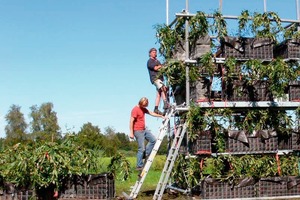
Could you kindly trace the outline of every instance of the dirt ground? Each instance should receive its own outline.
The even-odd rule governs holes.
[[[189,197],[189,196],[178,193],[165,193],[163,196],[162,200],[185,200],[200,199],[196,197]],[[149,191],[144,191],[140,193],[139,194],[136,199],[137,200],[151,200],[153,199],[153,195],[155,192],[155,190],[147,190]],[[114,199],[119,200],[125,200],[127,199],[123,196],[118,196]]]

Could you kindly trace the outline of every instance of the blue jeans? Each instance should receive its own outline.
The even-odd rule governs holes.
[[[137,140],[138,144],[137,161],[137,167],[143,167],[144,163],[143,162],[143,158],[144,150],[147,157],[148,156],[149,156],[156,142],[156,139],[152,133],[148,130],[141,130],[137,131],[134,131],[134,135],[136,140]],[[147,145],[145,150],[145,140],[148,141]]]

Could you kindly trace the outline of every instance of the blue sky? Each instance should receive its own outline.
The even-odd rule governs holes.
[[[155,87],[151,85],[146,67],[148,56],[148,50],[152,47],[159,47],[156,42],[154,25],[166,23],[166,4],[165,0],[32,0],[1,0],[0,6],[0,137],[5,137],[4,128],[6,124],[5,116],[13,104],[20,106],[27,123],[31,122],[29,116],[31,106],[49,102],[54,103],[54,110],[57,114],[59,124],[63,133],[67,130],[78,132],[83,124],[89,122],[99,127],[103,133],[105,127],[110,126],[118,132],[129,133],[129,118],[132,107],[136,105],[139,99],[144,96],[149,98],[149,109],[153,110],[155,97]],[[223,0],[223,15],[239,15],[244,10],[263,12],[264,0]],[[280,17],[287,19],[296,19],[296,0],[267,0],[267,10],[277,12]],[[219,6],[219,0],[189,0],[189,12],[201,11],[212,14]],[[174,20],[175,14],[185,9],[185,0],[169,0],[169,15],[170,21]],[[156,135],[162,120],[147,116],[147,125]]]

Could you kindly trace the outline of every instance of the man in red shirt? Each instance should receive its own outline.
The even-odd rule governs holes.
[[[129,137],[133,139],[135,138],[138,143],[137,162],[136,169],[138,170],[142,170],[144,165],[143,160],[144,154],[146,158],[148,156],[149,156],[155,144],[156,140],[156,139],[152,133],[148,130],[146,130],[145,119],[145,114],[148,114],[155,117],[160,117],[164,119],[165,119],[165,116],[153,112],[148,110],[146,107],[148,106],[148,100],[146,97],[142,97],[144,98],[141,98],[138,104],[133,108],[131,112],[130,123],[130,133]],[[145,149],[145,146],[144,141],[147,140],[148,142]]]

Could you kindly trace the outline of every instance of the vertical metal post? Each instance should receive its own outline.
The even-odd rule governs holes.
[[[300,20],[300,16],[299,5],[299,0],[296,0],[296,10],[297,20]],[[299,32],[300,28],[300,24],[297,24],[297,29]]]
[[[297,18],[298,21],[300,18],[299,5],[299,0],[296,0],[296,10],[297,14],[296,12]]]
[[[189,39],[188,41],[189,33],[189,20],[190,19],[186,18],[185,25],[185,60],[189,60]],[[186,64],[186,105],[189,106],[190,96],[190,92],[189,69],[189,65],[188,63],[184,63]],[[185,11],[187,15],[189,12],[189,4],[188,0],[186,0],[186,7]]]
[[[222,0],[219,0],[219,11],[221,14],[222,10]]]
[[[169,0],[166,0],[166,25],[169,25]]]
[[[267,4],[266,1],[268,0],[264,0],[264,12],[267,12]]]

